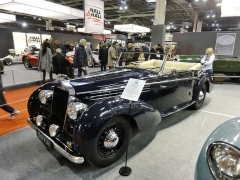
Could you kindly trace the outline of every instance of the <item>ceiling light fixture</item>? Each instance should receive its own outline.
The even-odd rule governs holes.
[[[211,15],[207,15],[207,18],[211,17],[209,16]]]
[[[118,8],[121,10],[124,8],[122,6]]]
[[[22,26],[26,27],[28,25],[25,23],[26,22],[22,23]]]
[[[128,9],[128,7],[126,6],[124,6],[124,9]]]
[[[235,17],[240,16],[240,10],[239,12],[240,6],[240,1],[232,0],[222,0],[221,13],[221,17]]]
[[[49,1],[43,0],[33,0],[29,1],[25,0],[1,0],[0,3],[0,9],[22,13],[49,18],[57,19],[61,20],[74,19],[84,18],[84,11],[73,8],[55,3]]]
[[[221,3],[217,3],[216,6],[221,6],[223,4]]]
[[[212,17],[215,17],[215,15],[212,15]]]
[[[63,31],[63,27],[61,30]]]
[[[146,32],[150,32],[150,28],[149,28],[142,26],[131,24],[123,24],[119,25],[114,25],[114,29],[117,30],[125,32],[139,33]]]

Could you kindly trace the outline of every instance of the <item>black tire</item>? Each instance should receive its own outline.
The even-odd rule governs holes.
[[[31,68],[32,66],[27,58],[24,58],[23,65],[24,63],[25,68]]]
[[[121,158],[124,153],[126,150],[131,138],[132,130],[127,120],[123,117],[118,116],[113,118],[107,123],[104,125],[93,142],[92,148],[92,152],[89,158],[88,157],[88,162],[92,164],[92,165],[100,168],[108,166],[115,162],[120,158]],[[106,141],[107,136],[114,138],[112,143],[107,144]],[[105,147],[108,145],[112,145],[114,147]]]
[[[11,59],[9,58],[7,58],[3,60],[4,64],[8,66],[12,65],[13,63]]]
[[[204,83],[201,90],[200,90],[198,95],[197,98],[196,102],[191,106],[192,108],[192,109],[196,110],[201,108],[201,107],[204,102],[206,95],[206,87],[205,83]]]

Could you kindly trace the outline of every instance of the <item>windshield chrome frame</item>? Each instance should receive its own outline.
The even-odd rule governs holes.
[[[162,65],[158,68],[160,68],[158,74],[159,76],[163,74],[164,66],[165,66],[168,55],[170,55],[170,53],[166,54],[155,53],[149,52],[145,52],[139,51],[141,52],[131,51],[124,51],[123,53],[122,51],[118,57],[117,61],[115,62],[114,67],[117,67],[118,62],[119,64],[120,58],[122,55],[123,54],[130,53],[128,52],[132,53],[136,53],[134,52],[138,53],[142,53],[150,55],[153,54],[159,55],[163,55],[163,60],[160,61],[162,61]],[[139,61],[134,61],[137,62]]]

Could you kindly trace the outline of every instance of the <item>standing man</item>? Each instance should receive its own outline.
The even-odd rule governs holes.
[[[81,39],[79,43],[79,46],[76,51],[74,57],[74,67],[78,68],[78,75],[76,76],[81,77],[83,71],[84,75],[87,75],[86,66],[87,68],[88,64],[87,55],[84,47],[86,46],[86,41],[85,39]]]
[[[89,46],[89,44],[88,43],[86,47],[85,48],[85,49],[87,56],[87,60],[90,66],[91,64],[92,66],[93,61],[92,63],[92,57],[91,59],[92,55],[92,52]]]
[[[55,55],[56,51],[56,45],[54,40],[52,39],[54,38],[50,38],[50,48],[53,55]]]
[[[121,52],[123,52],[124,49],[123,48],[121,43],[120,43],[117,49],[118,56],[120,56]],[[122,54],[119,61],[119,66],[122,66],[122,63],[124,58],[124,54]]]
[[[157,51],[160,55],[161,53],[160,57],[161,61],[163,58],[164,50],[162,46],[160,45],[162,44],[158,44],[156,49],[156,53]]]
[[[127,53],[125,53],[125,58],[124,58],[126,62],[125,61],[126,67],[131,61],[132,63],[132,59],[134,54],[133,50],[134,52],[134,48],[132,43],[129,43],[126,48],[125,51],[129,52]]]
[[[116,41],[114,41],[108,51],[108,62],[107,67],[108,65],[109,69],[113,69],[114,68],[114,64],[116,63],[118,57],[117,56],[117,51],[116,49],[118,45],[118,42]]]
[[[106,66],[108,62],[108,52],[109,48],[108,50],[109,46],[109,43],[105,43],[99,51],[99,58],[101,65],[101,71],[106,71]]]

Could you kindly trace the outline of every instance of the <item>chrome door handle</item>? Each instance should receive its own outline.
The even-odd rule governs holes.
[[[167,88],[167,86],[162,86],[161,84],[160,88]]]

